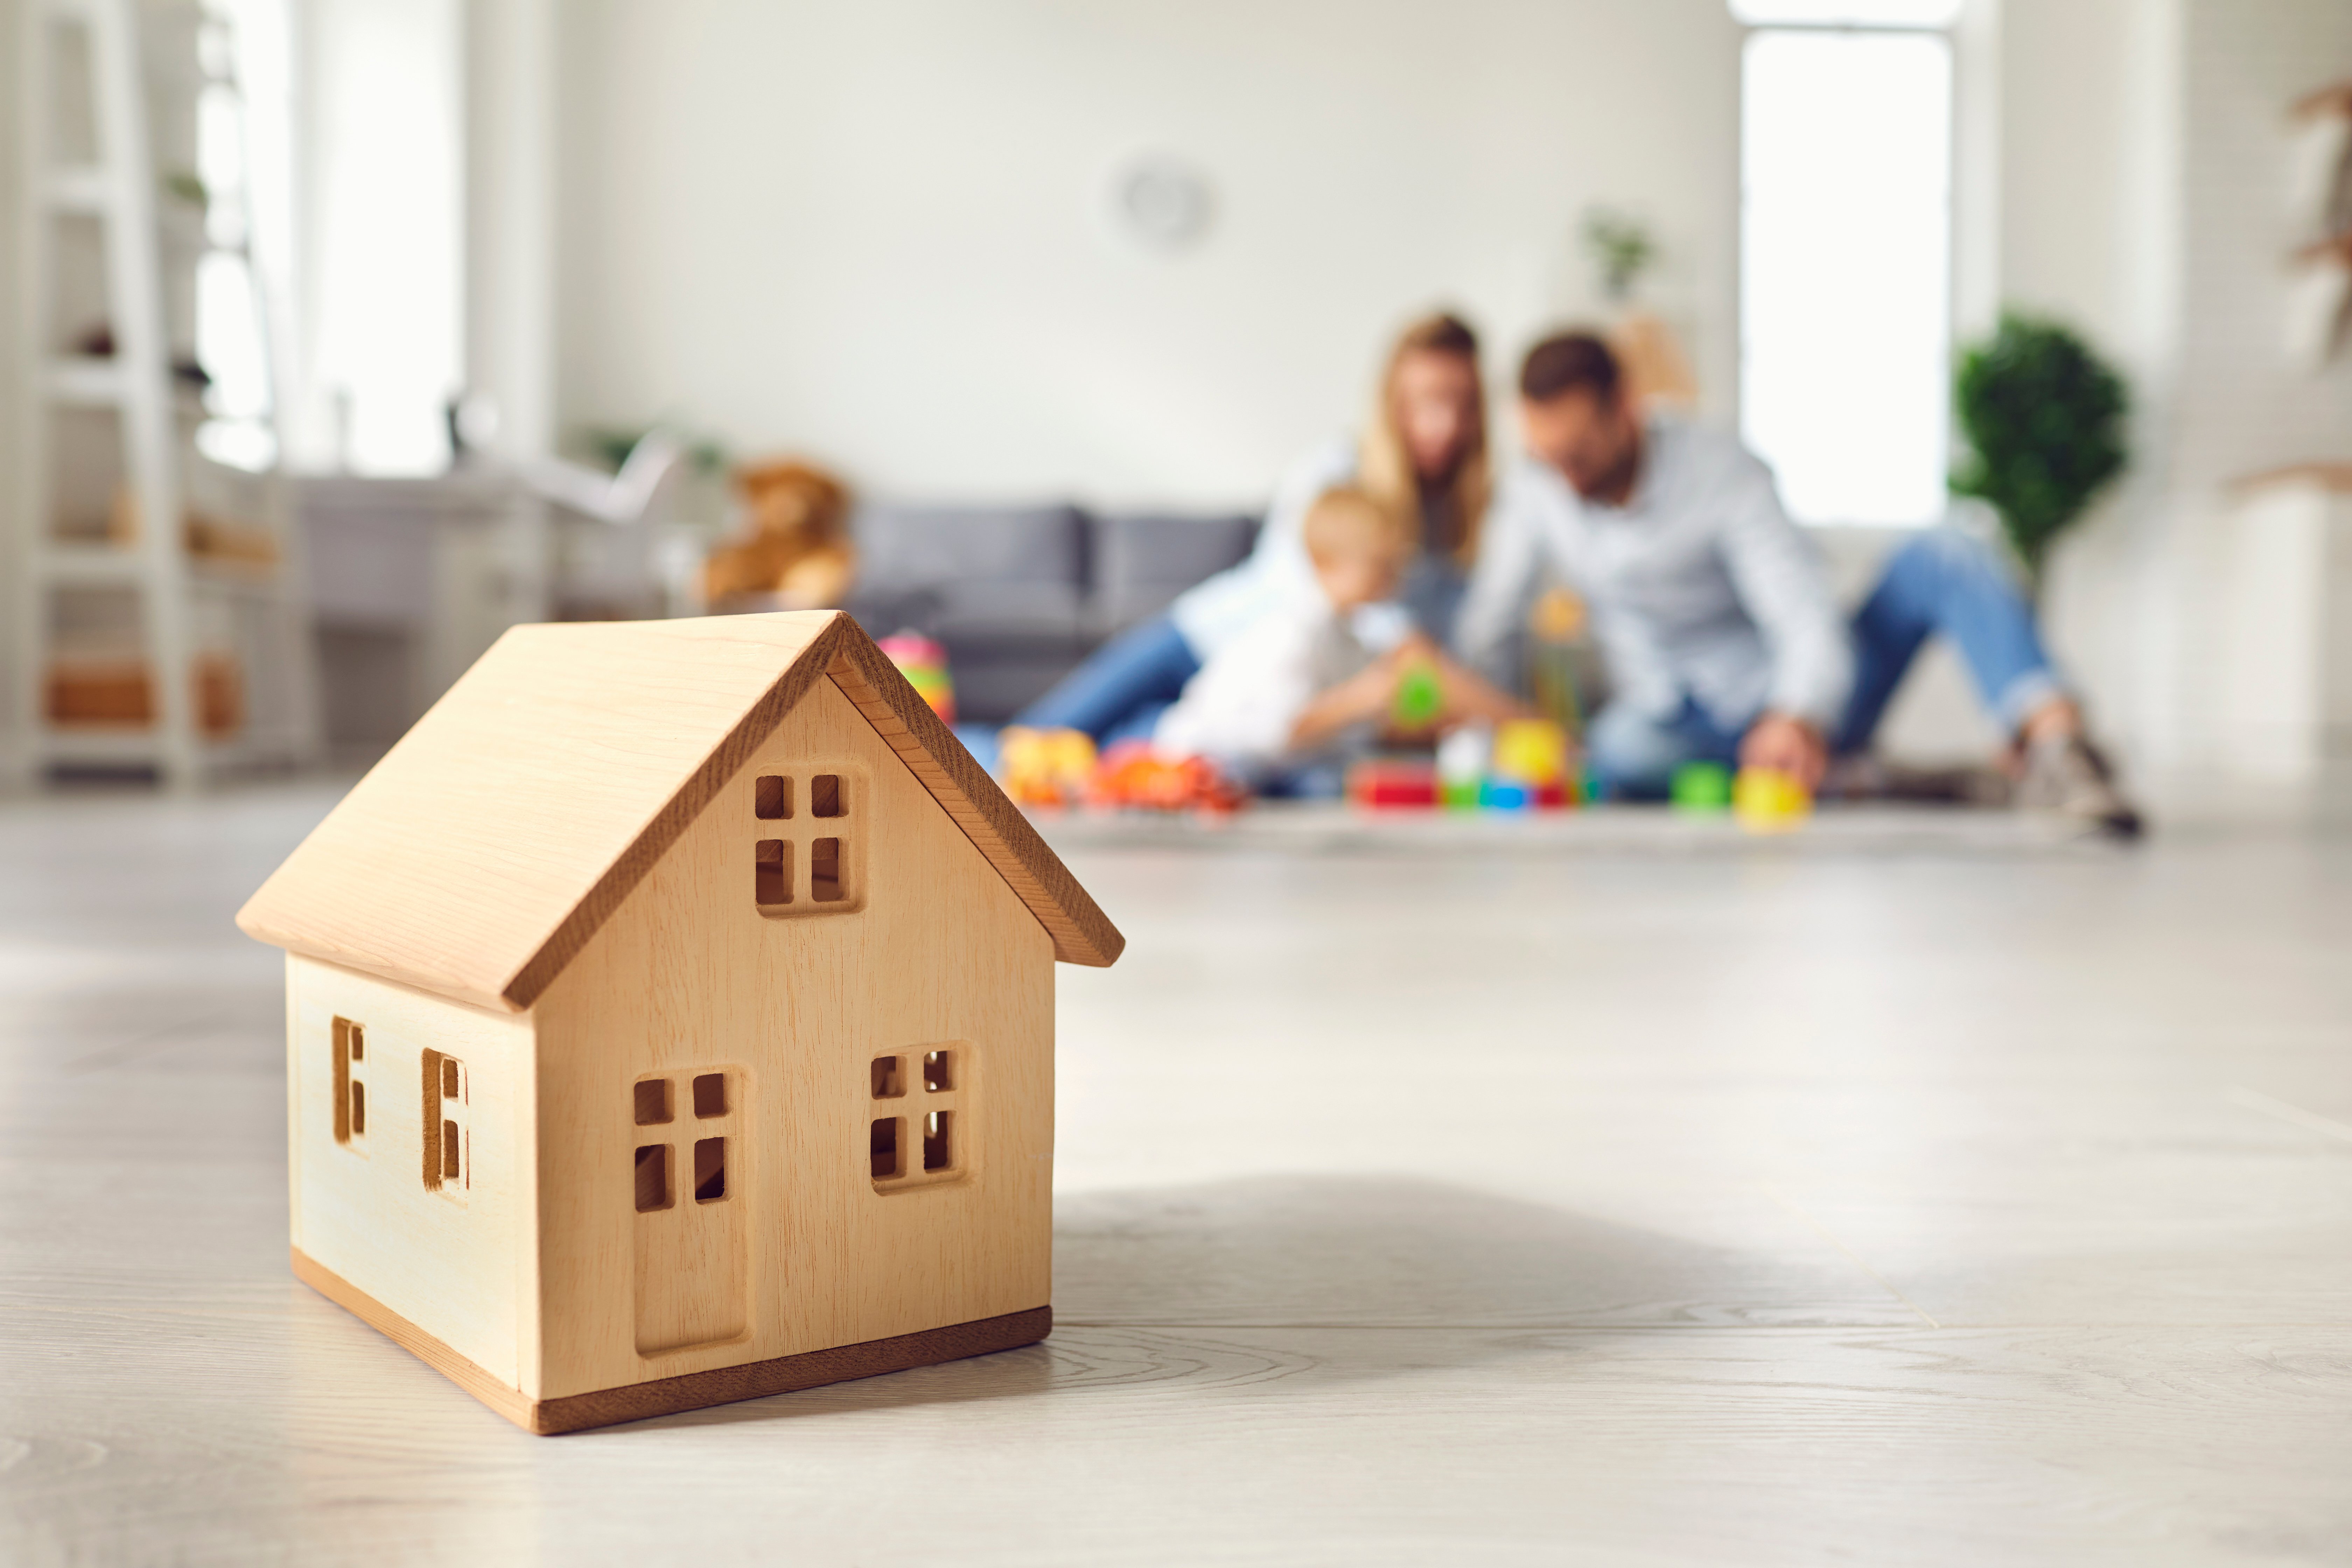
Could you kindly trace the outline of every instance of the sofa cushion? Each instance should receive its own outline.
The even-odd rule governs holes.
[[[1182,516],[1130,513],[1092,519],[1094,584],[1089,609],[1096,632],[1107,636],[1161,612],[1184,590],[1247,557],[1255,542],[1260,520],[1250,516]]]
[[[919,628],[950,643],[971,637],[1006,637],[1034,645],[1067,647],[1084,639],[1088,540],[1084,515],[1068,504],[1024,507],[955,507],[877,503],[860,508],[852,522],[859,559],[853,609],[903,605]]]

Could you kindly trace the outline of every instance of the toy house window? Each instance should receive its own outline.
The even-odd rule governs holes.
[[[793,816],[793,779],[788,775],[761,775],[755,781],[755,816],[761,820],[790,820]]]
[[[424,1056],[424,1175],[426,1190],[461,1202],[473,1180],[473,1119],[467,1111],[473,1097],[473,1074],[466,1071],[466,1063],[438,1051],[425,1051]]]
[[[767,839],[759,841],[755,847],[755,902],[762,908],[780,907],[792,903],[793,844],[787,840]]]
[[[851,911],[862,907],[859,845],[845,829],[862,775],[840,769],[799,775],[781,773],[754,775],[751,815],[757,827],[751,838],[755,905],[763,915],[779,917]]]
[[[470,1185],[469,1075],[461,1060],[430,1048],[422,1055],[423,1180],[426,1189],[460,1201]]]
[[[667,1144],[642,1145],[635,1149],[634,1163],[635,1207],[640,1213],[668,1209],[673,1206],[668,1167],[669,1148]]]
[[[332,1018],[332,1070],[331,1088],[334,1139],[339,1144],[363,1151],[367,1122],[367,1066],[364,1026],[341,1016]]]
[[[692,1094],[695,1116],[698,1119],[707,1120],[726,1116],[728,1110],[727,1077],[722,1072],[697,1075],[692,1081]]]
[[[698,1204],[718,1201],[727,1196],[725,1156],[727,1141],[722,1137],[697,1140],[695,1146],[695,1197]]]
[[[678,1143],[646,1142],[635,1145],[633,1160],[634,1205],[638,1213],[672,1209],[680,1200],[675,1187],[684,1178],[695,1204],[723,1202],[731,1196],[736,1179],[730,1168],[738,1144],[740,1079],[736,1071],[724,1069],[640,1079],[631,1087],[632,1123],[638,1128],[667,1126],[690,1116],[693,1128]]]
[[[811,898],[817,902],[839,902],[845,897],[841,864],[841,840],[836,837],[818,837],[812,842],[810,859],[810,879]]]
[[[869,1128],[868,1151],[870,1173],[877,1184],[903,1176],[904,1118],[886,1118],[873,1120]]]
[[[877,1191],[887,1194],[958,1177],[971,1167],[961,1100],[969,1090],[970,1050],[961,1044],[921,1048],[873,1058],[869,1068],[869,1101],[900,1101],[886,1114],[869,1114],[866,1150],[869,1177]]]

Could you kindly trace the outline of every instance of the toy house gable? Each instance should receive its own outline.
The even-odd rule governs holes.
[[[1115,962],[1124,940],[1025,819],[850,618],[836,612],[803,612],[677,621],[530,626],[511,628],[337,806],[238,913],[239,927],[265,942],[485,1007],[525,1011],[806,692],[828,679],[947,813],[1052,937],[1058,960],[1098,966]]]

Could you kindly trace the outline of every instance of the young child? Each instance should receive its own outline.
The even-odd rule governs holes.
[[[1345,487],[1325,492],[1305,516],[1302,535],[1320,592],[1268,611],[1214,655],[1158,721],[1152,744],[1162,755],[1205,756],[1248,786],[1272,794],[1337,794],[1340,769],[1383,737],[1419,739],[1467,720],[1522,717],[1531,710],[1445,656],[1392,601],[1414,552],[1410,524],[1360,490]],[[1437,710],[1407,724],[1395,716],[1400,686],[1417,669],[1434,677]]]

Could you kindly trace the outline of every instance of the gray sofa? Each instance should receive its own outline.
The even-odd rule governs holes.
[[[863,505],[852,520],[860,573],[847,608],[876,637],[907,628],[937,637],[947,648],[962,720],[1003,722],[1045,691],[1108,638],[1162,611],[1183,589],[1246,557],[1255,542],[1260,520],[1239,515],[1096,514],[1066,503],[1009,508],[877,503]]]

